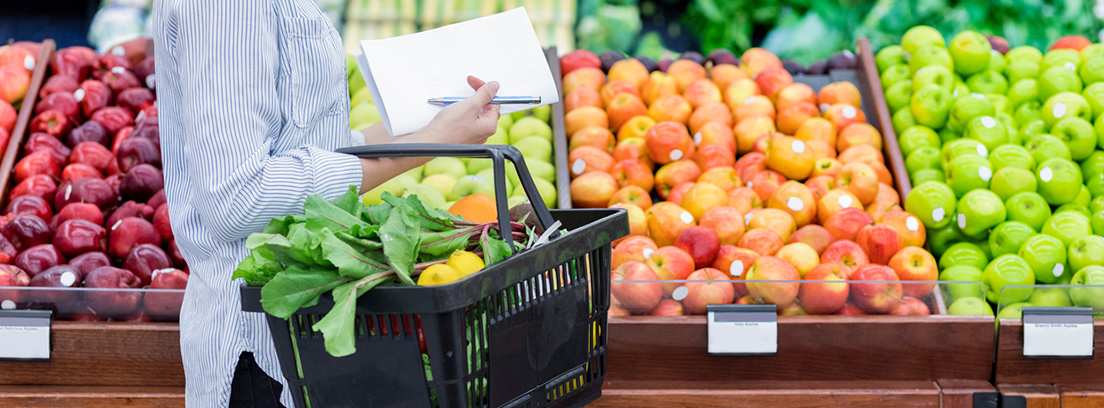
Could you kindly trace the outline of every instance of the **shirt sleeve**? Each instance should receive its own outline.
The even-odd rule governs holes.
[[[184,4],[177,11],[174,60],[178,73],[183,136],[186,140],[186,179],[194,191],[193,203],[205,227],[220,241],[236,241],[260,230],[274,217],[302,212],[302,205],[309,194],[318,194],[330,199],[346,192],[350,185],[360,186],[362,178],[361,163],[356,157],[307,146],[273,155],[272,146],[284,122],[276,86],[279,73],[280,55],[276,13],[268,3],[251,0],[220,0]],[[350,135],[334,134],[344,142]]]

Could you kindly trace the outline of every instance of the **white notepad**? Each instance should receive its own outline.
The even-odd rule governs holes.
[[[387,39],[361,41],[357,62],[389,134],[395,136],[409,134],[425,126],[443,107],[426,102],[433,97],[470,96],[475,92],[467,85],[466,78],[470,74],[486,81],[500,82],[499,96],[540,96],[542,105],[559,102],[559,94],[543,51],[525,9],[521,7],[501,13],[418,33]],[[501,113],[505,114],[532,108],[539,105],[501,105]]]

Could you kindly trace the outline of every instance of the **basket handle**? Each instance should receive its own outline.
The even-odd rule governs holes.
[[[505,193],[506,174],[505,159],[514,162],[520,181],[541,225],[546,228],[554,222],[530,175],[522,155],[518,149],[509,145],[481,145],[417,143],[403,144],[391,144],[356,146],[339,149],[335,152],[349,154],[361,158],[412,157],[433,157],[437,156],[479,158],[492,158],[494,174],[495,197],[498,215],[500,237],[504,240],[511,236],[509,210]],[[510,244],[511,254],[516,250]]]

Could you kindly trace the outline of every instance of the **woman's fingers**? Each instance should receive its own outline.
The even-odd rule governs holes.
[[[485,106],[489,104],[497,93],[500,85],[495,81],[491,81],[478,88],[473,96],[470,97],[463,102],[464,103],[468,104],[468,108],[478,111],[482,111]]]
[[[472,76],[469,75],[467,78],[467,82],[469,85],[473,90],[477,90],[482,87],[485,83],[484,81],[476,77]]]

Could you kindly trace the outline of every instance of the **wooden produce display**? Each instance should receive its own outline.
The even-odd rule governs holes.
[[[1104,319],[1094,319],[1094,355],[1092,359],[1069,358],[1025,358],[1023,352],[1023,324],[1021,319],[1000,319],[997,336],[994,382],[1005,398],[1013,398],[1026,404],[1010,406],[1033,407],[1104,407],[1104,359],[1099,358],[1104,346]]]

